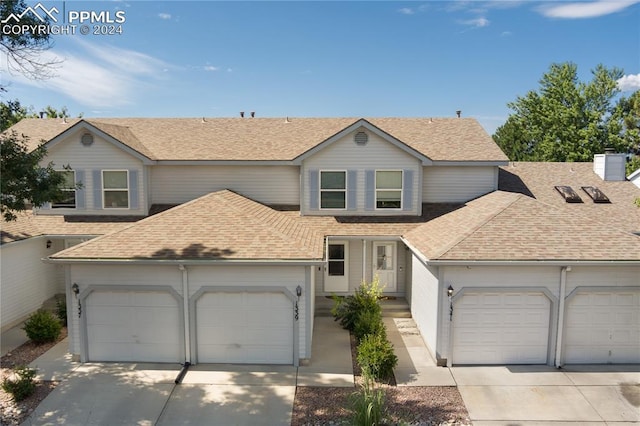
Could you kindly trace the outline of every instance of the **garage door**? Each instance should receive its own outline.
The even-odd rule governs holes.
[[[565,363],[640,363],[640,290],[632,291],[592,291],[584,290],[575,294],[567,303],[565,341]]]
[[[292,301],[282,293],[271,292],[261,293],[241,292],[237,293],[209,292],[202,295],[196,303],[197,357],[199,363],[238,363],[261,364],[293,364],[293,308]]]
[[[465,294],[455,305],[454,317],[453,364],[543,364],[547,362],[547,355],[550,309],[550,300],[541,293],[482,292]]]
[[[169,292],[133,291],[94,291],[87,297],[83,311],[86,316],[87,329],[88,357],[89,361],[174,362],[180,362],[183,345],[180,330],[180,314],[177,301]]]

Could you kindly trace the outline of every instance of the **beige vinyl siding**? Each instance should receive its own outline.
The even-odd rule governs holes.
[[[411,291],[411,300],[410,305],[411,313],[421,334],[421,335],[433,357],[436,358],[437,339],[438,331],[438,305],[440,297],[439,290],[439,280],[437,268],[427,266],[419,260],[416,256],[412,254],[412,275],[413,283]]]
[[[98,214],[121,215],[146,215],[148,210],[145,187],[145,168],[141,161],[112,144],[97,136],[94,137],[94,143],[89,146],[85,146],[80,142],[81,132],[77,132],[65,140],[58,143],[50,149],[43,163],[53,162],[56,169],[62,169],[64,165],[69,165],[71,169],[84,172],[84,179],[82,186],[85,199],[85,209],[39,209],[37,214]],[[137,191],[138,209],[111,209],[95,208],[96,204],[94,198],[94,170],[136,170],[138,185]],[[102,200],[98,204],[102,206]]]
[[[44,301],[59,293],[64,293],[64,267],[43,263],[41,259],[63,249],[62,241],[53,239],[51,248],[46,248],[48,237],[38,237],[30,239],[7,244],[0,246],[0,272],[1,276],[0,297],[0,318],[1,330],[3,331],[17,324],[33,312],[39,309]]]
[[[429,166],[423,168],[422,198],[423,202],[428,203],[461,202],[465,202],[473,199],[493,191],[497,190],[497,180],[498,168],[490,166],[471,166],[467,167],[457,166]]]
[[[358,129],[316,153],[303,162],[302,173],[303,191],[302,214],[309,215],[363,215],[418,215],[421,208],[421,198],[420,183],[422,179],[421,163],[418,159],[405,152],[378,136],[367,131],[369,137],[367,145],[356,145],[354,141],[354,135],[362,129]],[[371,211],[365,210],[365,174],[367,170],[371,171],[380,170],[409,170],[413,172],[412,205],[412,210],[387,210],[379,209]],[[336,210],[324,209],[312,210],[310,204],[311,193],[310,189],[309,174],[310,170],[335,170],[356,171],[356,209]],[[353,182],[348,181],[348,190],[352,188]]]
[[[161,166],[151,166],[151,204],[170,204],[186,202],[212,192],[224,189],[228,189],[259,202],[269,204],[299,205],[299,167],[295,166]]]

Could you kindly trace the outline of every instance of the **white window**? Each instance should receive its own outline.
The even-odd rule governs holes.
[[[128,171],[124,170],[102,170],[103,196],[104,208],[129,208],[129,200]]]
[[[320,205],[321,209],[346,209],[346,171],[320,171]]]
[[[56,172],[62,174],[64,178],[61,189],[64,195],[62,199],[58,201],[51,204],[51,208],[76,208],[76,186],[75,171],[69,170],[65,170],[63,171]]]
[[[402,209],[402,189],[403,176],[402,171],[376,171],[375,182],[376,209]]]

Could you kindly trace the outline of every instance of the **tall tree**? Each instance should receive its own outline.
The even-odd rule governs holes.
[[[32,79],[45,79],[52,76],[56,66],[61,61],[50,56],[46,57],[42,54],[52,46],[52,40],[50,34],[46,31],[14,31],[10,28],[5,31],[5,27],[14,26],[13,21],[1,25],[0,38],[0,51],[6,55],[8,68]],[[0,18],[6,18],[13,14],[17,16],[28,7],[24,0],[1,0],[0,5]],[[46,25],[50,23],[49,17],[43,18],[44,22],[27,12],[20,19],[19,26]],[[0,89],[5,88],[0,85]]]
[[[24,118],[28,117],[28,112],[26,108],[22,106],[20,102],[16,98],[16,100],[4,102],[0,102],[0,132],[4,131]]]
[[[13,131],[0,135],[0,177],[0,212],[6,221],[16,220],[16,213],[27,210],[30,205],[38,207],[47,202],[61,201],[64,197],[62,187],[64,183],[64,175],[55,171],[53,163],[49,163],[45,168],[40,165],[46,154],[46,149],[43,142],[34,150],[30,151],[28,147],[28,138],[19,135]]]
[[[624,108],[613,101],[619,93],[617,81],[623,74],[623,70],[616,68],[609,69],[601,65],[597,66],[592,72],[593,77],[590,82],[580,82],[577,73],[577,65],[570,63],[552,64],[548,72],[544,74],[540,81],[540,88],[529,92],[523,97],[519,97],[508,105],[513,111],[503,126],[499,127],[493,137],[496,142],[513,161],[592,161],[594,154],[603,152],[606,147],[614,148],[619,152],[626,152],[638,143],[637,133],[630,132],[624,121],[626,116]]]

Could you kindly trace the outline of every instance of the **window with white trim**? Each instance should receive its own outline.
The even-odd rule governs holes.
[[[102,170],[103,204],[104,208],[129,208],[129,184],[128,171],[124,170]]]
[[[385,171],[376,171],[375,180],[375,196],[376,198],[375,203],[376,209],[402,209],[403,171]]]
[[[76,186],[75,171],[69,170],[65,170],[61,171],[56,172],[63,175],[64,179],[61,186],[61,190],[63,193],[63,198],[56,202],[51,202],[51,208],[76,208]]]
[[[346,209],[346,192],[347,186],[346,171],[320,171],[320,209]]]

